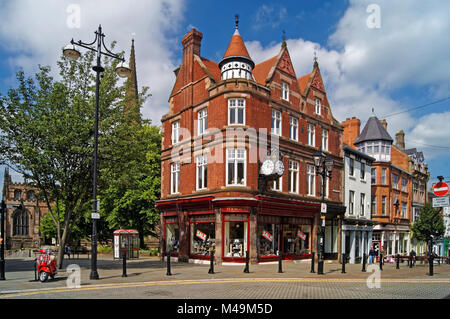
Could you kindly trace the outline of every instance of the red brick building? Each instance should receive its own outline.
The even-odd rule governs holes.
[[[237,26],[222,60],[218,63],[202,57],[200,53],[202,33],[193,29],[183,37],[183,63],[175,70],[176,78],[169,100],[169,111],[162,119],[162,185],[161,200],[156,203],[161,213],[162,251],[172,250],[180,261],[208,259],[213,248],[218,262],[244,262],[247,250],[252,263],[277,259],[277,255],[280,250],[284,259],[310,258],[312,252],[317,252],[317,226],[320,222],[321,178],[315,174],[313,155],[320,148],[334,160],[333,177],[327,183],[326,200],[328,204],[325,238],[325,252],[327,257],[338,258],[340,216],[344,213],[342,186],[343,155],[342,150],[342,126],[333,118],[317,61],[313,65],[312,72],[299,78],[295,73],[285,41],[277,55],[257,65],[251,60]],[[269,149],[274,147],[278,150],[284,169],[279,179],[260,184],[261,165]],[[267,139],[267,148],[263,143]]]

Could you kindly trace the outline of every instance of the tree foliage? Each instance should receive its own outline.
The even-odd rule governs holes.
[[[438,238],[444,234],[445,230],[443,219],[442,215],[437,210],[433,208],[431,203],[426,203],[419,211],[419,216],[415,223],[412,226],[413,239],[414,238],[421,241],[425,241],[429,242],[432,237]]]

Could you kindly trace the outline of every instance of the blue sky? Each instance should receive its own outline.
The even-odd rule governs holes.
[[[311,71],[315,50],[317,55],[334,117],[340,121],[356,116],[364,123],[372,113],[372,107],[380,119],[387,118],[389,134],[395,139],[395,133],[401,129],[405,131],[406,148],[415,147],[423,151],[431,174],[431,181],[435,181],[438,174],[450,179],[450,132],[448,125],[450,118],[450,100],[396,115],[389,115],[450,97],[450,44],[448,40],[450,4],[447,0],[419,1],[402,0],[356,1],[235,1],[175,0],[130,1],[44,0],[7,0],[0,3],[0,91],[3,95],[14,82],[14,74],[20,66],[30,75],[36,70],[37,64],[50,65],[57,78],[56,61],[61,53],[61,48],[73,38],[87,42],[93,39],[94,32],[101,22],[107,41],[117,40],[117,48],[129,54],[131,38],[135,38],[139,84],[149,86],[153,97],[143,106],[142,113],[157,125],[168,109],[167,100],[175,79],[173,71],[181,62],[181,39],[193,26],[203,33],[201,56],[219,62],[234,31],[234,15],[240,15],[239,30],[253,59],[257,64],[279,53],[283,29],[296,73],[299,77]],[[373,11],[367,9],[374,4],[379,8],[380,28],[370,28],[367,22]],[[79,14],[79,20],[70,20],[75,13]],[[69,5],[75,5],[79,12],[72,11]]]

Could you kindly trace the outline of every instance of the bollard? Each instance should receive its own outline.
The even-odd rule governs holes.
[[[362,271],[362,272],[366,272],[366,264],[367,256],[364,252],[363,256]]]
[[[345,268],[346,258],[346,254],[342,254],[342,268],[341,273],[346,273]]]
[[[35,258],[34,261],[34,267],[35,281],[38,281],[37,272],[37,258]]]
[[[433,276],[434,275],[433,266],[433,256],[434,255],[430,254],[429,259],[429,276]]]
[[[397,254],[396,259],[396,269],[400,269],[399,265],[400,263],[400,254]]]
[[[171,267],[170,260],[171,254],[170,249],[167,253],[167,271],[166,275],[169,276],[173,275],[171,273]]]
[[[409,258],[409,265],[408,263],[409,268],[412,268],[413,264],[413,259],[411,255]]]
[[[315,259],[315,252],[312,252],[311,267],[310,273],[315,273],[314,267]]]
[[[282,254],[280,250],[279,253],[279,260],[278,267],[279,265],[278,269],[278,273],[282,273],[283,272],[282,269]]]
[[[123,272],[122,277],[127,277],[126,264],[126,252],[123,252]]]
[[[246,265],[244,271],[244,273],[249,273],[249,253],[250,252],[246,251]]]
[[[380,262],[379,260],[380,264],[380,270],[383,270],[383,255],[384,254],[380,253]]]
[[[447,259],[447,264],[450,265],[450,254],[448,254]]]
[[[211,251],[210,260],[210,268],[208,272],[210,274],[214,274],[214,251]]]

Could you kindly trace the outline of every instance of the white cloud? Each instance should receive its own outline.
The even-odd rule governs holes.
[[[141,1],[137,0],[121,1],[113,1],[101,0],[95,1],[81,0],[77,1],[43,0],[37,1],[29,0],[11,1],[0,3],[0,36],[4,51],[14,52],[14,57],[8,62],[15,71],[20,65],[28,75],[35,71],[37,64],[50,65],[56,77],[57,73],[56,62],[62,53],[61,49],[72,39],[87,42],[93,41],[98,25],[101,24],[105,35],[105,41],[107,45],[113,40],[117,41],[116,51],[125,51],[125,57],[128,59],[130,53],[131,39],[135,38],[136,61],[139,86],[148,86],[152,95],[141,110],[145,118],[151,118],[155,124],[159,125],[162,115],[167,112],[168,98],[175,78],[173,72],[176,66],[173,61],[177,58],[171,52],[176,52],[175,48],[180,45],[179,39],[170,38],[166,35],[175,32],[178,28],[184,12],[183,0],[167,0]],[[67,12],[67,7],[74,2],[80,6],[80,28],[70,28],[67,21],[71,12]]]
[[[450,24],[447,19],[450,8],[450,1],[421,2],[397,1],[382,0],[377,2],[380,8],[381,28],[368,28],[367,19],[370,14],[365,10],[374,1],[351,1],[347,10],[337,25],[336,30],[329,38],[328,47],[323,47],[316,43],[299,38],[287,40],[288,47],[297,77],[310,73],[312,69],[314,50],[317,54],[320,68],[334,116],[340,121],[353,116],[360,118],[363,126],[372,113],[372,107],[380,120],[389,115],[417,105],[402,105],[392,97],[395,90],[407,88],[411,90],[417,89],[427,93],[430,102],[447,96],[450,89],[450,55],[450,43],[447,38],[450,33]],[[440,139],[433,138],[427,133],[435,127],[432,118],[446,119],[447,113],[436,114],[418,118],[412,113],[404,113],[396,116],[388,117],[388,130],[394,140],[397,130],[405,130],[406,147],[416,147],[424,150],[424,146],[409,144],[407,140],[442,146],[444,140],[450,140],[450,130],[444,130]],[[279,53],[280,43],[273,43],[263,48],[258,41],[245,43],[252,58],[258,63]],[[433,152],[426,151],[426,156],[433,158],[439,154],[448,153],[448,149],[434,148]]]

